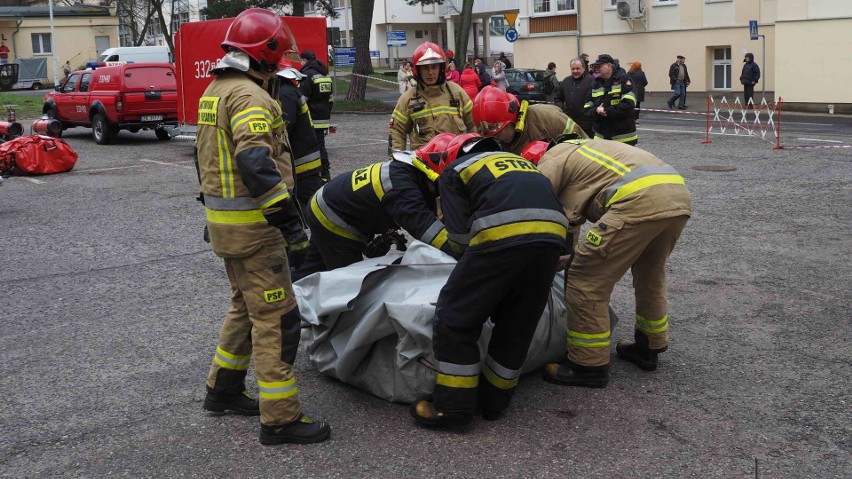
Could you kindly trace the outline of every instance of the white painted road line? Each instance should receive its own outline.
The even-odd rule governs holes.
[[[35,178],[21,176],[20,178],[26,181],[36,184],[43,184],[46,182]]]
[[[126,165],[128,166],[113,167],[105,168],[83,169],[76,169],[71,171],[71,173],[85,173],[100,172],[126,169],[147,167],[149,165]]]
[[[194,165],[184,165],[177,163],[165,162],[147,159],[141,159],[140,161],[166,166],[177,167],[182,168],[195,169]]]
[[[835,140],[831,140],[812,138],[797,138],[797,140],[808,141],[826,142],[835,143],[845,143],[842,141]]]
[[[341,145],[336,145],[332,146],[327,144],[327,149],[347,148],[363,146],[369,146],[379,144],[383,144],[381,143],[387,144],[387,140],[373,140],[372,142],[366,143],[353,144]]]

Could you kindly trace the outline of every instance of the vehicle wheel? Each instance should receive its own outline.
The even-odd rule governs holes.
[[[96,143],[102,145],[110,143],[116,135],[116,132],[113,126],[111,126],[103,114],[99,113],[93,117],[92,124],[93,136]]]
[[[43,110],[43,114],[52,119],[58,119],[58,116],[55,108],[46,105],[44,109]]]
[[[156,128],[155,131],[156,136],[159,140],[163,141],[170,140],[171,136],[168,131],[164,128]]]
[[[40,90],[42,86],[41,83],[37,82],[34,82],[31,88],[34,90]]]

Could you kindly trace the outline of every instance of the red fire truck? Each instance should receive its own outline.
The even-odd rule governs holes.
[[[221,19],[198,22],[183,23],[175,36],[175,66],[178,90],[178,120],[180,124],[197,125],[197,112],[199,99],[212,79],[211,71],[225,54],[220,45],[233,19]],[[321,17],[302,17],[284,16],[282,18],[294,35],[299,51],[312,50],[321,61],[328,65],[328,56],[326,30],[326,19]]]

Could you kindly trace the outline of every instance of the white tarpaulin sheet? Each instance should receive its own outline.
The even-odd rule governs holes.
[[[310,361],[321,372],[387,400],[408,403],[423,395],[431,392],[434,385],[434,373],[426,363],[435,364],[432,352],[432,339],[435,305],[440,291],[457,261],[433,247],[414,241],[406,252],[366,260],[343,268],[311,275],[293,285],[303,319],[310,325],[303,333]],[[566,352],[566,313],[563,289],[564,276],[560,273],[555,276],[549,301],[539,323],[523,369],[524,373],[537,369],[549,362],[562,361]],[[492,325],[489,320],[478,343],[484,360]]]

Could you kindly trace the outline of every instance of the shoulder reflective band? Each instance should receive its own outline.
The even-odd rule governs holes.
[[[476,156],[456,166],[455,169],[459,174],[463,182],[467,184],[474,175],[484,167],[491,163],[504,160],[513,161],[521,161],[528,163],[526,160],[519,156],[505,152],[498,153],[492,152],[487,152]]]
[[[323,188],[319,189],[310,200],[311,211],[326,229],[340,236],[360,242],[366,243],[367,239],[362,236],[355,228],[348,224],[328,207],[323,198]]]
[[[606,190],[605,205],[606,208],[632,194],[652,186],[662,184],[674,184],[685,185],[685,181],[672,166],[665,165],[663,166],[650,166],[638,168],[623,176]]]
[[[390,177],[390,161],[372,165],[370,173],[371,175],[371,181],[374,192],[379,200],[382,201],[386,193],[392,189],[393,187]]]
[[[234,130],[239,126],[251,120],[262,120],[271,124],[274,123],[272,115],[267,109],[260,107],[252,107],[241,111],[231,117],[231,129]]]
[[[588,145],[584,145],[577,150],[581,155],[611,170],[620,176],[623,176],[631,171],[631,169],[622,163],[606,154],[597,150],[592,149]],[[596,134],[596,139],[599,137]]]

